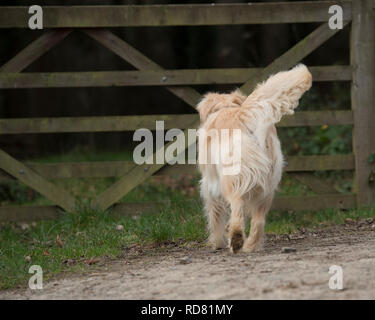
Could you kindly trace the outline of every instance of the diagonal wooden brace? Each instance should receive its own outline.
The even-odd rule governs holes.
[[[267,77],[277,72],[291,68],[311,53],[334,35],[341,30],[339,29],[335,29],[333,30],[329,28],[328,23],[324,23],[307,36],[300,41],[286,52],[261,71],[259,73],[257,76],[253,77],[243,84],[240,88],[241,91],[246,94],[250,94],[254,88],[256,84],[262,81],[266,80]],[[343,26],[346,26],[350,21],[345,21]]]
[[[71,212],[75,210],[75,199],[70,193],[52,183],[37,173],[2,150],[0,148],[0,168],[17,179],[43,195],[47,198],[53,201],[59,206],[65,210]]]
[[[55,30],[49,31],[45,33],[40,37],[34,41],[25,48],[10,60],[2,66],[0,68],[0,72],[20,72],[27,67],[33,62],[52,48],[70,34],[72,30],[66,29],[68,30]]]
[[[147,57],[123,40],[109,31],[100,29],[98,30],[87,29],[83,31],[92,38],[94,39],[126,61],[135,67],[140,70],[163,70],[163,68],[159,65]],[[194,108],[197,104],[201,98],[201,95],[195,90],[189,87],[167,87],[168,90],[181,99]]]

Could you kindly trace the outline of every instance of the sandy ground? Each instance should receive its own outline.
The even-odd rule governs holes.
[[[301,232],[288,236],[267,235],[264,251],[260,253],[231,255],[227,250],[214,251],[200,244],[183,245],[176,243],[167,243],[161,246],[147,249],[136,247],[125,248],[122,259],[97,265],[87,275],[65,275],[44,283],[44,290],[20,289],[0,292],[0,299],[375,299],[375,223],[372,218],[358,222],[349,221],[346,225],[331,227],[310,232]],[[331,275],[327,272],[332,265],[340,265],[343,271],[343,290],[331,290],[327,284]],[[285,247],[294,248],[295,252],[283,253]]]

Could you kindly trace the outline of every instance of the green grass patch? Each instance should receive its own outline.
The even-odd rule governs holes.
[[[330,209],[328,210],[299,212],[291,211],[274,211],[269,213],[265,229],[266,233],[287,234],[295,232],[302,228],[309,229],[326,226],[345,223],[345,220],[349,218],[354,220],[366,218],[375,217],[375,208],[364,208],[366,209],[346,210]]]

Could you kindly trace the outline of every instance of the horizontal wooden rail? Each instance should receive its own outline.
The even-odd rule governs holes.
[[[52,220],[57,219],[63,216],[64,212],[56,206],[51,205],[39,206],[33,206],[12,206],[10,207],[0,206],[0,222],[7,222],[11,221],[16,222],[29,222],[43,220]]]
[[[305,211],[305,210],[314,211],[328,209],[350,209],[356,207],[356,199],[355,195],[351,194],[335,194],[331,195],[316,195],[312,196],[290,197],[280,197],[275,199],[272,206],[272,210],[282,210]]]
[[[303,111],[297,112],[293,115],[283,117],[281,121],[277,125],[277,127],[292,127],[309,126],[332,125],[353,125],[353,116],[352,111],[340,110],[334,110],[330,111],[326,110],[324,111]]]
[[[284,197],[276,198],[273,203],[272,210],[277,210],[312,211],[328,209],[345,209],[356,208],[355,195],[349,194],[336,194],[332,195],[305,196],[297,197]],[[16,207],[0,207],[0,222],[9,221],[21,221],[25,222],[56,219],[60,217],[64,214],[57,206],[18,206]],[[111,212],[115,215],[120,216],[131,216],[144,213],[157,214],[161,212],[162,208],[165,208],[165,202],[139,202],[137,203],[119,203],[114,206]]]
[[[228,25],[251,24],[294,23],[321,22],[327,22],[329,6],[336,4],[343,6],[344,20],[351,20],[351,0],[341,1],[318,1],[234,4],[156,5],[85,6],[43,6],[43,13],[44,17],[43,28],[122,27],[168,26]],[[15,6],[11,7],[2,7],[0,11],[0,28],[28,28],[28,21],[30,17],[27,6]]]
[[[26,222],[42,220],[51,220],[56,219],[64,215],[64,212],[56,206],[51,205],[39,206],[34,206],[32,205],[28,206],[24,205],[15,207],[11,206],[5,207],[6,206],[0,207],[0,222],[7,221],[19,221]],[[112,213],[117,216],[131,216],[143,213],[159,213],[162,207],[165,208],[169,201],[164,202],[137,202],[119,203],[114,206],[112,210]]]
[[[347,154],[343,155],[328,155],[306,156],[290,156],[286,157],[286,165],[284,169],[287,172],[304,172],[311,171],[346,170],[353,170],[355,167],[354,160],[354,156],[351,154]],[[193,165],[178,165],[166,166],[159,170],[155,175],[165,175],[172,176],[189,175],[197,173],[197,168]]]
[[[92,178],[119,177],[125,174],[132,168],[136,166],[132,161],[106,161],[104,162],[78,162],[56,163],[41,163],[25,162],[27,166],[46,178],[52,179],[61,178]],[[284,171],[291,172],[311,171],[320,170],[350,170],[354,169],[354,158],[351,153],[346,155],[329,155],[307,156],[291,156],[287,157],[287,165]],[[155,175],[165,175],[174,176],[194,174],[198,173],[196,165],[181,165],[177,164],[172,166],[167,165],[155,173]],[[10,180],[12,177],[0,170],[0,181]]]
[[[133,131],[142,128],[146,128],[151,130],[155,130],[155,121],[164,121],[164,125],[165,129],[177,128],[184,129],[194,128],[193,124],[198,120],[198,114],[185,114],[181,115],[170,115],[116,116],[71,117],[47,118],[14,118],[0,119],[0,134],[18,134],[41,133],[58,133],[81,132],[102,132]],[[297,112],[293,115],[284,117],[282,121],[278,124],[278,127],[311,126],[328,125],[349,125],[353,123],[352,111],[304,111],[302,112]]]
[[[198,69],[164,70],[132,71],[107,71],[85,72],[32,73],[0,73],[0,89],[6,89],[29,88],[51,88],[74,87],[100,87],[123,86],[160,86],[183,85],[201,85],[224,84],[240,84],[255,76],[263,69],[261,68],[227,68],[225,69]],[[352,72],[350,66],[322,66],[318,67],[310,67],[314,81],[350,81]]]
[[[303,156],[294,156],[286,157],[287,165],[285,169],[289,172],[290,171],[294,172],[295,171],[335,170],[349,170],[354,169],[354,156],[351,154],[345,154],[340,155],[325,155]]]
[[[132,131],[141,128],[147,128],[151,130],[155,130],[155,121],[164,121],[164,125],[165,129],[178,128],[191,128],[192,123],[198,120],[198,114],[185,114],[183,115],[150,115],[140,116],[136,115],[132,116],[111,116],[77,117],[45,118],[0,119],[0,134],[42,133],[83,132],[99,132]]]

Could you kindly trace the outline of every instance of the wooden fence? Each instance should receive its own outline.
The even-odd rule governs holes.
[[[318,194],[313,196],[276,198],[273,208],[280,209],[309,210],[331,208],[351,208],[372,205],[375,200],[375,166],[369,159],[375,152],[375,133],[373,129],[375,122],[375,29],[373,14],[374,0],[356,0],[352,1],[325,1],[269,3],[126,6],[91,6],[43,7],[45,33],[25,48],[0,68],[0,88],[102,87],[117,86],[162,86],[194,108],[202,96],[187,85],[244,83],[240,88],[247,95],[257,83],[273,73],[292,67],[337,33],[339,29],[331,30],[328,25],[328,8],[334,4],[342,5],[344,16],[344,25],[351,24],[350,65],[310,67],[314,81],[351,81],[351,110],[298,112],[292,116],[285,117],[278,127],[334,125],[353,125],[353,154],[345,155],[299,156],[288,157],[287,173],[292,175]],[[115,27],[192,26],[215,25],[291,23],[321,22],[319,27],[263,69],[255,68],[180,70],[166,70],[123,40],[104,28]],[[0,179],[17,179],[54,202],[55,206],[0,207],[0,220],[31,220],[53,218],[65,211],[75,211],[77,201],[70,193],[52,182],[56,179],[90,177],[119,177],[118,181],[96,197],[92,205],[104,210],[113,206],[119,212],[138,212],[155,204],[117,203],[123,196],[152,175],[169,175],[193,172],[196,168],[191,165],[178,165],[172,166],[159,164],[139,165],[129,162],[52,163],[48,164],[21,162],[0,149]],[[161,115],[4,119],[0,119],[0,134],[128,131],[144,128],[154,129],[156,120],[165,120],[165,128],[196,128],[200,122],[197,114],[180,115]],[[74,31],[84,33],[135,67],[137,71],[35,73],[22,72],[25,68]],[[355,192],[351,194],[341,194],[309,173],[316,170],[355,170]],[[28,7],[0,7],[0,28],[28,28]]]

